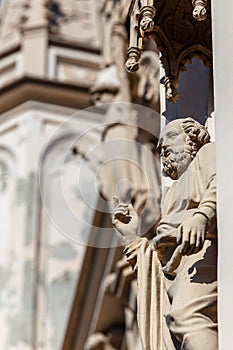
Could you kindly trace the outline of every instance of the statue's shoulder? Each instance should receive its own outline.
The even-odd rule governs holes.
[[[201,147],[201,149],[197,152],[197,156],[198,158],[202,158],[209,159],[210,157],[214,157],[215,159],[215,142],[211,142],[209,143],[208,143]]]
[[[201,147],[201,148],[197,153],[195,160],[194,158],[195,163],[198,163],[198,166],[204,169],[208,168],[210,171],[212,168],[212,172],[215,172],[216,167],[215,144],[214,142],[210,142]]]

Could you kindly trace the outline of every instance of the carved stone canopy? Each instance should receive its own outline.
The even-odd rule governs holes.
[[[212,46],[211,23],[211,13],[210,0],[170,0],[165,2],[165,0],[132,0],[129,13],[130,19],[130,45],[128,51],[128,58],[126,62],[126,70],[131,73],[135,71],[139,68],[141,53],[143,50],[145,41],[149,38],[154,39],[161,53],[161,60],[164,66],[166,75],[164,83],[166,90],[166,96],[169,101],[176,102],[178,98],[178,79],[180,71],[186,70],[185,64],[190,62],[193,57],[197,57],[203,60],[205,64],[211,66],[212,62]]]

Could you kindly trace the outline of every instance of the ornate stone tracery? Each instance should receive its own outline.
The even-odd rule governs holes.
[[[131,21],[130,32],[130,40],[128,52],[128,58],[126,62],[126,70],[131,73],[139,69],[141,53],[144,49],[145,43],[148,38],[153,38],[157,45],[161,53],[161,60],[164,66],[166,76],[165,83],[167,99],[172,102],[176,102],[178,98],[178,78],[180,72],[186,70],[185,64],[195,57],[202,59],[205,64],[210,66],[212,62],[212,53],[210,4],[205,0],[193,0],[192,3],[182,0],[180,1],[176,0],[172,2],[164,4],[164,0],[158,1],[133,1],[129,13]]]

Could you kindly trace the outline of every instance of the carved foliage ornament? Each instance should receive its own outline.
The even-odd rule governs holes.
[[[128,58],[126,62],[126,70],[131,73],[139,69],[139,61],[141,56],[141,52],[143,47],[143,42],[145,34],[149,33],[153,30],[154,26],[154,18],[156,14],[156,10],[153,4],[153,0],[132,0],[131,5],[129,13],[131,21],[130,22],[130,46],[128,50]]]
[[[138,70],[145,41],[149,38],[153,38],[157,45],[161,53],[161,60],[164,66],[166,75],[164,83],[166,90],[166,96],[169,101],[176,102],[178,98],[178,79],[180,71],[186,70],[185,64],[190,61],[193,57],[197,57],[203,60],[205,64],[211,66],[212,62],[211,16],[210,15],[210,3],[205,0],[175,0],[168,2],[164,0],[154,1],[156,0],[132,0],[129,13],[130,19],[130,40],[128,52],[128,58],[126,62],[126,70],[130,73]]]
[[[207,0],[192,0],[192,4],[194,8],[193,13],[193,17],[198,21],[202,21],[206,19],[207,17],[207,13],[206,8],[207,4]]]

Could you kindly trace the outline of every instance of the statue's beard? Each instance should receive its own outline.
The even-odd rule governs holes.
[[[163,171],[164,175],[169,177],[174,180],[176,180],[185,172],[189,165],[191,161],[191,158],[190,153],[184,150],[179,152],[177,152],[174,150],[170,151],[169,150],[169,155],[165,156],[162,156]]]

